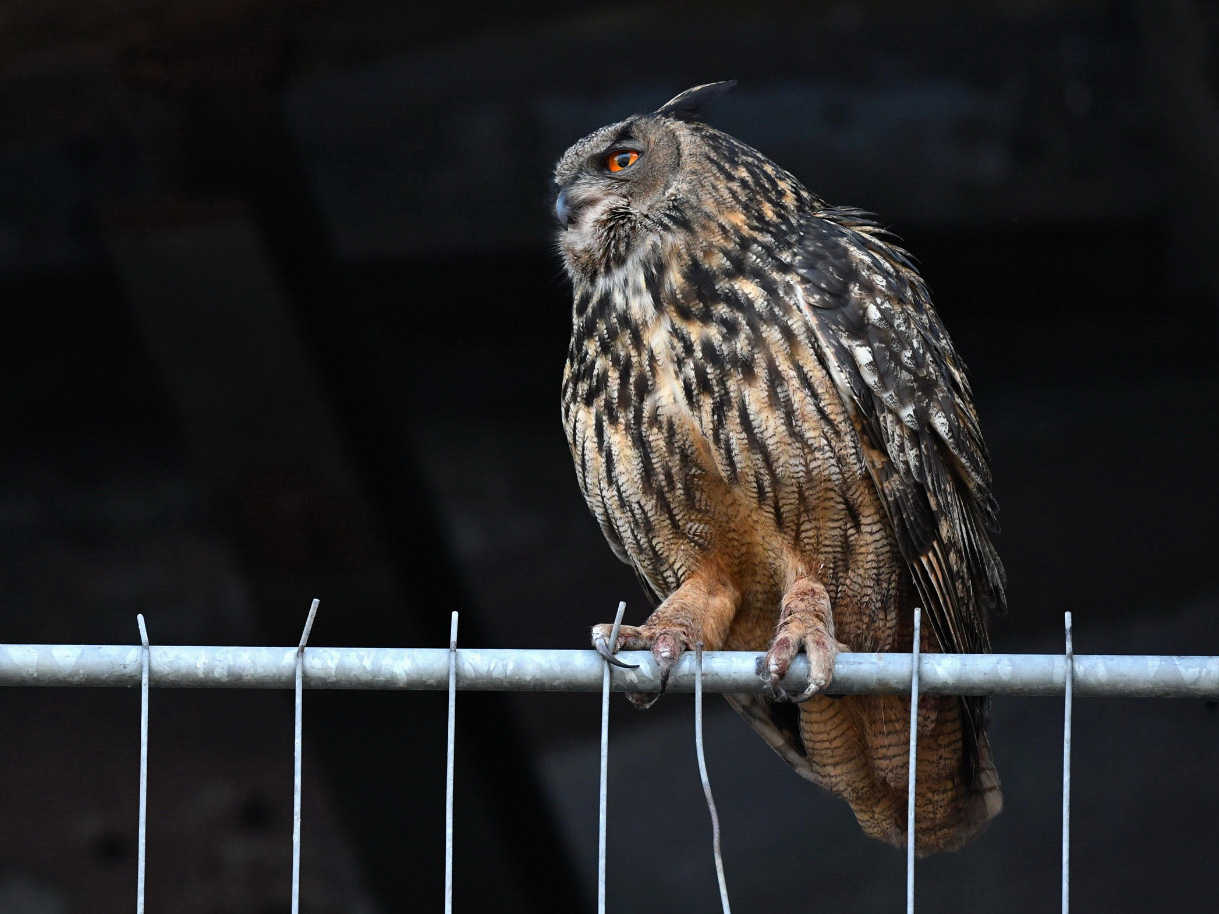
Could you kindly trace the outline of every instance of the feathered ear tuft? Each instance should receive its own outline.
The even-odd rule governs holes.
[[[735,79],[696,86],[681,93],[656,111],[657,115],[667,116],[686,121],[698,120],[701,116],[703,107],[731,89],[738,83]]]

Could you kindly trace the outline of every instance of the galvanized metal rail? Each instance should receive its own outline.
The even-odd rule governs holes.
[[[972,655],[923,654],[920,663],[920,692],[933,694],[1064,695],[1068,664],[1072,664],[1074,697],[1135,697],[1219,699],[1219,656],[1076,655],[1071,663],[1064,655],[1004,654]],[[152,646],[147,648],[152,688],[294,688],[299,647]],[[525,650],[461,648],[454,661],[459,690],[601,692],[605,668],[602,657],[594,650]],[[439,690],[449,689],[451,652],[448,648],[343,648],[309,647],[302,660],[304,688]],[[43,686],[134,687],[140,685],[143,646],[0,644],[0,686]],[[843,653],[837,659],[829,694],[900,694],[910,691],[912,655]],[[702,689],[709,693],[763,691],[755,669],[760,654],[744,652],[704,652],[702,659]],[[649,652],[620,652],[619,658],[639,665],[637,669],[611,669],[611,691],[657,691],[661,673]],[[670,692],[695,691],[695,657],[690,651],[681,658],[669,681]],[[784,686],[799,691],[807,675],[807,659],[796,658]]]
[[[609,691],[658,691],[661,684],[660,669],[649,652],[622,652],[619,657],[636,668],[614,667],[595,651],[456,649],[456,612],[447,649],[306,648],[318,601],[314,601],[298,647],[150,646],[142,616],[139,620],[141,645],[93,645],[0,644],[0,686],[141,687],[141,750],[137,914],[144,909],[148,711],[150,688],[295,688],[293,859],[292,911],[299,908],[303,688],[449,690],[446,772],[445,911],[453,909],[453,785],[455,694],[457,690],[602,692],[599,798],[598,911],[605,912]],[[1068,912],[1071,712],[1074,697],[1219,698],[1219,656],[1073,655],[1070,613],[1066,615],[1066,654],[943,655],[920,652],[920,614],[916,611],[912,651],[900,654],[839,654],[827,694],[907,694],[911,695],[907,834],[914,834],[918,697],[922,694],[1064,696],[1061,911]],[[724,914],[730,911],[720,844],[719,826],[702,749],[702,693],[762,692],[764,686],[756,671],[763,655],[745,652],[704,652],[700,649],[684,654],[669,679],[670,691],[695,693],[696,748],[701,778],[713,824],[713,848]],[[799,656],[782,686],[790,691],[801,691],[808,673],[807,657]],[[908,847],[906,910],[914,912],[914,854]]]

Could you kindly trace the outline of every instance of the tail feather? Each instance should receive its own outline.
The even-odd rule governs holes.
[[[907,846],[905,777],[882,777],[882,772],[871,764],[855,771],[854,777],[864,776],[866,783],[841,778],[811,757],[801,732],[801,706],[775,703],[762,695],[725,695],[729,702],[780,756],[802,776],[848,800],[866,834],[899,847]],[[937,820],[935,814],[918,822],[916,851],[919,855],[959,849],[977,835],[1003,808],[1001,787],[984,730],[975,729],[965,714],[953,715],[955,725],[962,728],[965,772],[971,783],[963,799],[950,801],[955,813],[947,807],[936,810],[945,814]],[[833,700],[826,707],[840,713],[850,701],[861,701],[856,697]],[[857,751],[867,751],[861,740]]]
[[[966,799],[964,815],[956,831],[957,841],[952,850],[962,846],[983,830],[1003,809],[1003,799],[1000,780],[992,760],[990,747],[985,734],[981,734],[978,744],[973,783]]]

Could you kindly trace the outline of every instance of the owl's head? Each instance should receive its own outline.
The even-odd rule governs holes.
[[[689,227],[689,212],[697,207],[698,190],[714,179],[705,168],[707,127],[696,122],[704,105],[736,85],[734,80],[697,86],[675,97],[652,114],[637,115],[598,130],[575,143],[561,157],[555,169],[555,213],[559,223],[558,243],[572,280],[591,280],[598,274],[622,265],[643,241],[675,225]]]

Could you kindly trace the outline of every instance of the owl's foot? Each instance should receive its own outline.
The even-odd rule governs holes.
[[[828,595],[823,586],[812,578],[804,577],[798,579],[784,597],[776,634],[766,654],[759,660],[757,671],[765,686],[766,693],[772,700],[802,702],[821,691],[831,680],[837,653],[850,648],[836,640]],[[809,677],[806,687],[799,693],[789,692],[780,685],[788,673],[791,663],[802,649],[806,652],[809,662]]]
[[[660,691],[656,693],[629,693],[628,697],[637,707],[648,708],[667,688],[670,675],[682,653],[702,641],[706,650],[719,650],[736,611],[739,594],[715,561],[706,561],[657,607],[641,626],[621,626],[616,644],[610,644],[613,626],[604,624],[593,627],[593,645],[604,655],[612,655],[621,650],[650,650],[660,670]]]
[[[765,686],[766,693],[772,700],[802,702],[821,691],[832,679],[835,659],[839,651],[847,650],[847,646],[832,639],[823,639],[810,633],[800,636],[786,634],[776,637],[766,655],[758,660],[757,671]],[[809,677],[806,687],[800,692],[790,692],[782,687],[781,682],[786,677],[792,661],[802,649],[807,653],[809,661]]]
[[[593,645],[604,657],[622,667],[634,668],[638,665],[626,664],[612,656],[621,650],[643,650],[650,649],[661,671],[661,687],[658,693],[628,693],[628,699],[639,709],[650,707],[667,688],[670,673],[684,651],[693,647],[693,640],[685,629],[675,627],[650,625],[651,619],[642,626],[621,626],[616,645],[610,646],[609,641],[614,627],[610,624],[595,625],[592,631]]]

